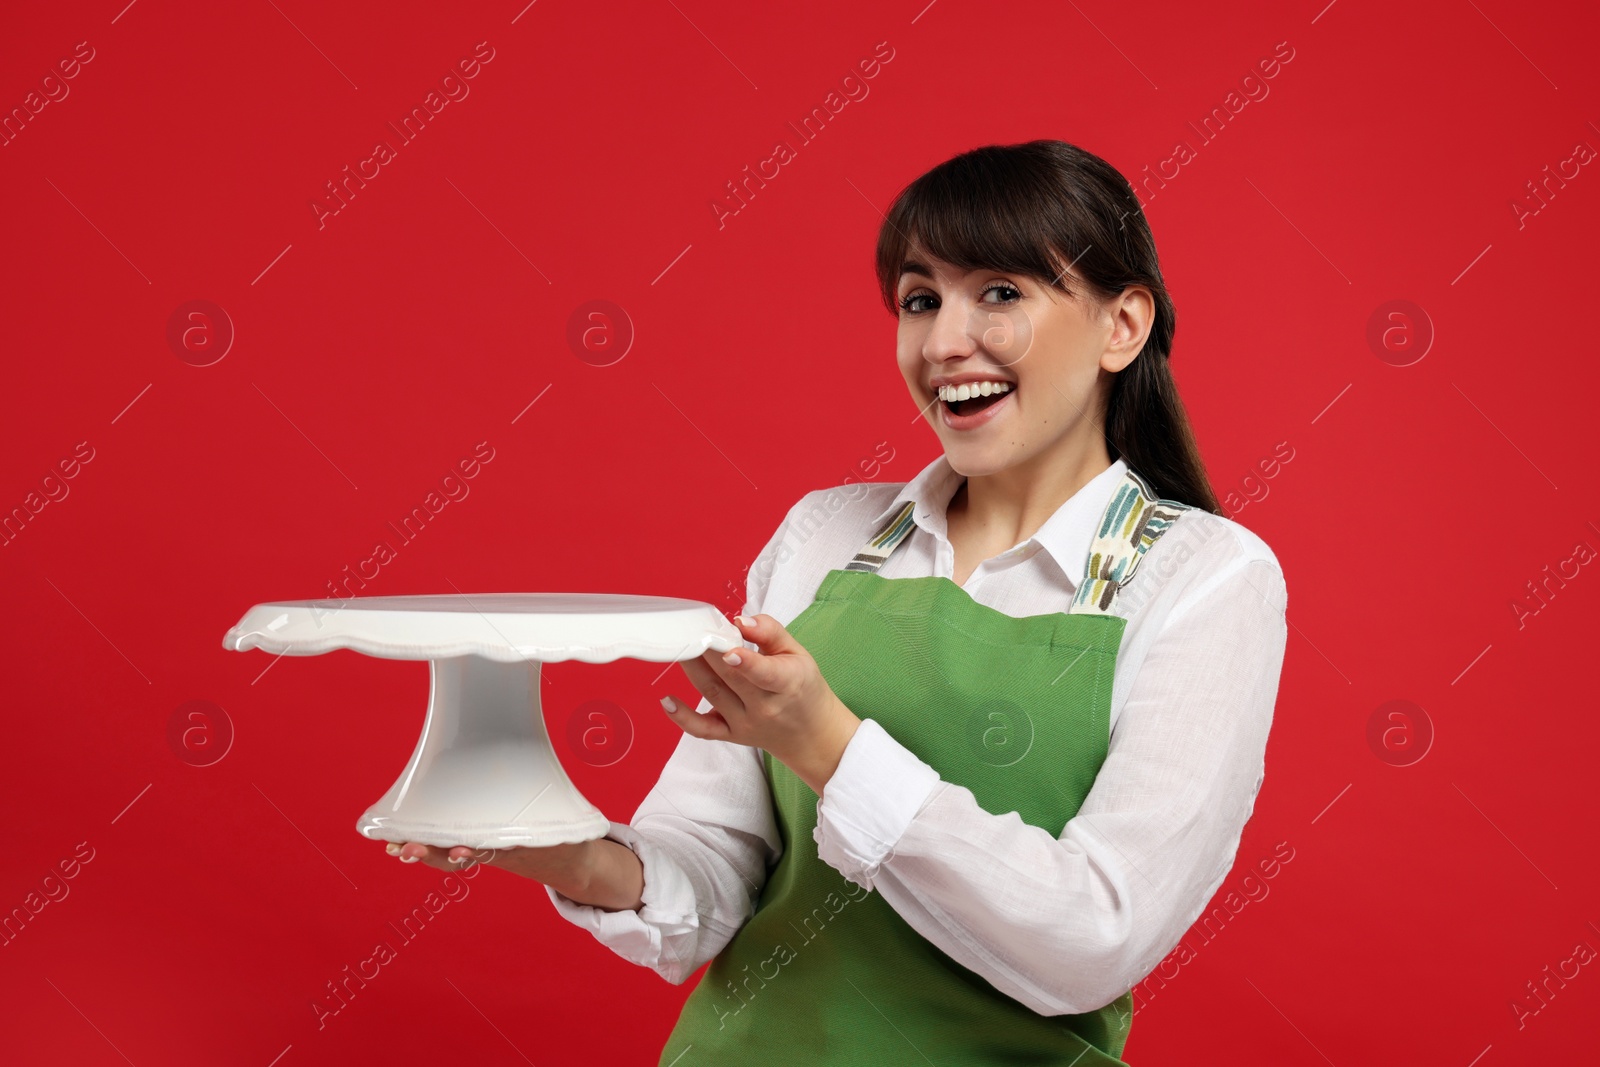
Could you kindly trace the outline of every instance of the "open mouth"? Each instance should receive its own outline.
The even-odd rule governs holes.
[[[958,417],[967,417],[978,413],[996,404],[1015,391],[1016,387],[1011,383],[995,383],[987,396],[980,392],[965,399],[945,399],[941,401],[949,412]],[[957,390],[947,387],[940,391],[948,395],[955,395]]]

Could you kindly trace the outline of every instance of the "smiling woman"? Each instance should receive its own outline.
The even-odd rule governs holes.
[[[1177,315],[1160,273],[1154,241],[1126,179],[1102,159],[1061,141],[1038,141],[1016,146],[981,148],[956,157],[918,179],[902,194],[882,227],[875,258],[882,300],[900,319],[898,357],[910,391],[926,411],[938,399],[949,410],[931,421],[955,467],[972,476],[1012,466],[1016,477],[1034,478],[1063,451],[1084,451],[1096,470],[1122,457],[1158,494],[1219,512],[1169,366]],[[967,432],[995,421],[1009,405],[1023,425],[977,436]],[[987,381],[1010,403],[969,401],[973,384]],[[1058,470],[1054,481],[1083,480],[1081,471]],[[1109,456],[1101,463],[1100,440]]]
[[[1102,159],[1062,141],[976,148],[938,165],[899,194],[879,233],[876,262],[883,301],[896,320],[895,358],[943,453],[907,482],[866,482],[821,526],[809,521],[833,489],[810,492],[794,505],[748,572],[740,648],[681,663],[701,702],[662,701],[684,736],[630,822],[568,850],[512,849],[487,861],[543,882],[556,911],[625,958],[681,984],[710,962],[661,1052],[659,1063],[876,1065],[888,1063],[1121,1065],[1134,1008],[1132,990],[1173,949],[1224,880],[1264,778],[1264,754],[1286,642],[1286,587],[1275,555],[1261,539],[1220,513],[1168,366],[1175,319],[1148,225],[1126,179]],[[410,844],[400,854],[446,868],[471,852]]]

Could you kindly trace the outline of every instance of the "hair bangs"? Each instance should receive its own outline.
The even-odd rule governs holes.
[[[926,254],[964,270],[989,269],[1032,276],[1070,295],[1073,290],[1064,283],[1064,261],[1050,241],[1050,225],[1041,226],[1041,214],[1048,218],[1059,191],[1036,180],[1036,176],[1004,159],[990,158],[980,149],[947,161],[908,186],[896,200],[880,231],[875,260],[883,303],[892,314],[898,311],[897,293],[903,265]]]

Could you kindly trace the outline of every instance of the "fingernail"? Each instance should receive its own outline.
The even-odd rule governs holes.
[[[465,856],[450,856],[450,862],[457,864],[466,863],[472,857],[463,855]]]
[[[404,863],[414,863],[419,861],[419,857],[413,856],[400,856],[400,861]]]
[[[736,622],[745,627],[754,627],[756,624],[755,620],[749,617],[740,615],[741,616],[736,616]]]
[[[730,651],[723,657],[725,663],[735,666],[739,665],[742,661],[737,652]]]
[[[672,697],[661,697],[661,703],[664,709],[669,715],[674,713],[675,709]]]
[[[392,856],[399,854],[401,847],[398,843],[390,842],[386,845],[386,852]]]

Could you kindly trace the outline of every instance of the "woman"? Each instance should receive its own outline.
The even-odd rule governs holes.
[[[633,819],[596,842],[498,853],[486,861],[542,881],[558,911],[623,956],[680,984],[710,959],[663,1051],[660,1063],[756,1063],[1119,1064],[1131,1023],[1132,990],[1177,943],[1226,876],[1263,779],[1264,753],[1285,648],[1285,582],[1274,554],[1259,537],[1219,514],[1168,365],[1175,320],[1147,222],[1126,179],[1102,159],[1059,140],[973,149],[938,166],[901,192],[880,231],[875,264],[885,303],[898,318],[898,363],[944,452],[907,483],[810,492],[793,507],[751,568],[741,630],[752,647],[683,663],[701,705],[662,701],[685,735]],[[398,855],[448,869],[469,850],[406,845]]]

